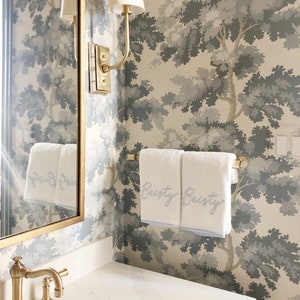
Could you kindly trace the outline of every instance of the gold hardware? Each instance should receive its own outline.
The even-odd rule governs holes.
[[[106,73],[113,69],[115,69],[121,67],[125,62],[128,57],[130,51],[129,42],[129,15],[131,14],[129,5],[123,5],[123,12],[122,14],[125,18],[125,53],[123,57],[120,62],[114,65],[110,66],[109,63],[110,62],[109,57],[109,51],[108,54],[108,61],[102,61],[98,63],[102,66],[101,67],[103,72]],[[102,46],[97,46],[96,44],[96,47],[104,47]]]
[[[132,161],[136,160],[137,162],[139,159],[139,154],[127,154],[127,160]]]
[[[10,273],[12,280],[12,300],[22,300],[22,299],[23,277],[25,277],[26,272],[30,270],[25,267],[21,262],[22,258],[23,257],[18,256],[13,258],[14,263],[10,269]]]
[[[248,159],[244,156],[240,156],[234,161],[234,165],[233,168],[240,169],[247,168],[249,164],[249,163]]]
[[[114,65],[110,65],[110,52],[109,48],[99,45],[91,43],[89,45],[89,71],[90,89],[89,87],[90,93],[95,93],[106,94],[111,92],[111,86],[109,70],[116,69],[122,66],[128,58],[130,50],[129,43],[129,15],[131,14],[129,5],[123,5],[123,13],[125,20],[125,53],[122,58],[120,62]]]
[[[42,300],[51,300],[50,295],[50,282],[54,281],[53,280],[53,278],[47,276],[43,278],[43,288],[42,286],[43,291]],[[61,277],[67,276],[68,275],[68,271],[66,268],[58,272],[58,273],[60,276]]]
[[[35,278],[43,276],[46,276],[52,279],[49,282],[53,280],[55,284],[54,293],[55,291],[55,297],[60,298],[63,296],[63,290],[64,290],[62,281],[61,277],[66,275],[67,270],[65,269],[61,271],[63,275],[61,275],[55,270],[51,268],[44,269],[33,271],[29,269],[24,266],[21,261],[22,257],[18,256],[13,259],[14,263],[10,269],[10,273],[12,280],[12,300],[22,300],[23,298],[22,294],[23,282],[23,278]]]
[[[75,16],[73,18],[74,35],[74,57],[77,62],[78,60],[78,47],[77,49],[78,41],[78,18],[79,17]]]
[[[249,162],[247,158],[243,156],[239,156],[234,162],[233,164],[233,168],[238,169],[248,168],[247,167],[249,163]],[[127,160],[132,161],[136,160],[135,161],[139,160],[139,154],[137,153],[135,154],[127,154]]]
[[[109,48],[102,46],[94,45],[95,49],[95,53],[96,71],[96,91],[98,91],[104,93],[108,93],[111,91],[110,78],[109,74],[107,73],[106,69],[109,63],[110,53],[110,52]]]
[[[108,71],[106,71],[107,67],[108,67],[110,55],[109,48],[90,43],[89,46],[89,67],[90,87],[90,93],[96,94],[94,93],[108,94],[111,90],[110,77]]]

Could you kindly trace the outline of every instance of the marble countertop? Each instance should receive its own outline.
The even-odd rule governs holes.
[[[214,288],[173,277],[150,271],[114,262],[112,262],[104,266],[74,282],[65,286],[65,294],[63,299],[68,300],[80,299],[89,300],[142,300],[180,300],[184,299],[191,300],[201,299],[210,300],[254,300],[254,298],[249,297]]]

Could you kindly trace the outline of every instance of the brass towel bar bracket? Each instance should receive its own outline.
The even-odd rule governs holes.
[[[248,159],[247,158],[243,156],[239,156],[234,162],[233,164],[233,168],[238,169],[242,169],[247,167],[249,163]],[[138,153],[136,154],[127,154],[127,160],[132,161],[138,161],[139,159],[139,155]]]

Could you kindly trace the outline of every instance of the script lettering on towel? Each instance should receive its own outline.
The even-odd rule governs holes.
[[[65,188],[67,188],[73,186],[77,185],[76,184],[76,180],[75,180],[71,178],[67,178],[69,177],[64,174],[60,174],[62,175],[58,176],[57,181],[59,187],[62,192]]]
[[[224,202],[224,200],[217,200],[216,198],[218,195],[213,192],[210,194],[206,196],[199,196],[195,195],[195,190],[191,187],[187,187],[187,188],[183,193],[182,197],[183,205],[186,206],[190,205],[195,203],[203,206],[207,206],[205,205],[211,206],[210,213],[211,215],[215,214],[216,210],[217,210],[218,206]]]
[[[146,181],[142,187],[141,190],[141,199],[146,199],[150,197],[156,197],[160,199],[165,200],[164,204],[167,208],[169,206],[171,202],[178,194],[179,193],[172,193],[172,188],[168,185],[160,189],[155,189],[150,182]]]
[[[34,172],[29,175],[28,176],[32,183],[32,185],[35,189],[37,183],[42,184],[47,184],[52,187],[55,187],[56,185],[56,177],[54,173],[52,172],[47,172],[45,176],[43,176],[37,173],[38,172]]]
[[[52,172],[48,172],[44,175],[39,174],[36,172],[34,172],[27,176],[31,180],[32,184],[32,187],[35,188],[37,187],[37,184],[46,184],[50,186],[50,187],[54,187],[58,184],[59,187],[62,192],[66,187],[76,186],[76,179],[68,178],[68,176],[64,174],[59,175],[61,176],[56,177],[56,175]]]

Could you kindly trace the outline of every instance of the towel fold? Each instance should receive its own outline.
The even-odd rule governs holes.
[[[50,204],[62,206],[68,209],[76,209],[77,200],[76,193],[76,148],[77,150],[76,144],[66,144],[66,145],[51,143],[37,143],[31,148],[27,170],[24,194],[24,200],[42,204]]]
[[[57,171],[61,146],[60,144],[48,143],[36,143],[31,147],[27,170],[25,187],[24,194],[24,200],[28,201],[32,201],[53,203],[56,185],[56,181]]]
[[[236,158],[235,154],[220,152],[184,152],[182,159],[182,200],[181,227],[201,235],[216,237],[223,237],[231,232],[231,186],[232,180],[236,181],[237,179],[232,167],[233,163]]]
[[[77,144],[67,144],[65,145],[61,145],[60,155],[59,157],[57,173],[55,194],[54,195],[54,201],[56,205],[62,206],[69,209],[75,209],[76,205],[77,193],[76,195],[77,169],[76,159],[77,155]]]
[[[231,184],[235,184],[238,183],[238,170],[234,168],[232,168],[231,175]]]
[[[141,218],[143,222],[159,226],[180,226],[181,195],[181,160],[183,152],[182,150],[169,149],[143,149],[140,153],[140,187],[141,209]]]

